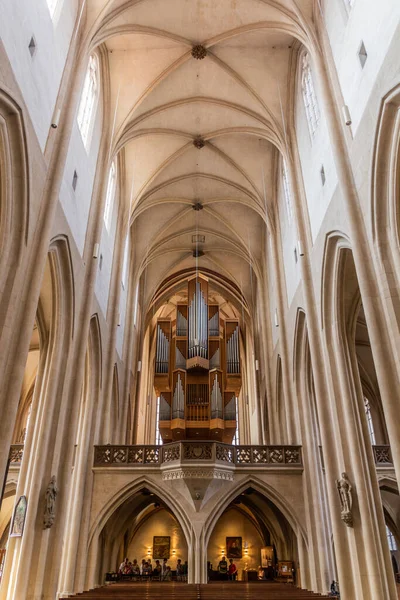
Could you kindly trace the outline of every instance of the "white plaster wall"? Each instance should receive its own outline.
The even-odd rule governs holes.
[[[344,0],[323,0],[323,13],[341,88],[345,102],[349,107],[352,120],[352,132],[356,133],[378,74],[396,29],[400,21],[400,3],[392,0],[355,0],[353,7],[349,11]],[[368,56],[364,68],[359,64],[358,51],[362,40],[364,42]]]
[[[287,293],[287,299],[288,305],[290,305],[300,281],[300,274],[299,261],[295,259],[295,250],[297,243],[296,230],[293,216],[289,218],[284,194],[282,177],[280,175],[278,191],[278,207],[281,230],[281,242],[285,273],[285,277]],[[274,322],[272,327],[276,329]]]
[[[92,193],[102,129],[102,97],[100,93],[95,116],[90,143],[87,150],[82,139],[76,118],[74,124],[60,192],[60,202],[77,246],[81,255],[83,255],[88,218],[91,202],[99,202],[98,198],[92,198]],[[75,169],[78,175],[78,182],[75,192],[72,186],[73,176]]]
[[[55,104],[69,46],[77,11],[77,0],[59,0],[54,20],[51,19],[50,14],[46,0],[0,0],[0,35],[10,60],[13,71],[25,101],[42,150],[45,146],[53,114]],[[36,41],[36,53],[31,57],[28,47],[33,35]],[[19,25],[11,27],[11,23]]]
[[[313,80],[320,111],[320,121],[314,136],[310,135],[302,94],[300,79],[300,72],[297,80],[295,104],[295,125],[302,172],[306,196],[312,240],[314,244],[324,217],[337,185],[337,176],[326,123],[321,104],[317,78],[313,71]],[[325,185],[322,185],[320,172],[323,165],[326,178]],[[290,296],[288,285],[288,296]],[[287,279],[289,280],[289,273]]]

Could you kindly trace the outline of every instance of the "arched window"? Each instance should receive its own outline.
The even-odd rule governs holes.
[[[162,445],[163,443],[159,427],[160,419],[160,397],[157,397],[156,406],[156,427],[155,444],[158,445]]]
[[[135,293],[134,310],[133,320],[134,326],[135,328],[137,325],[138,310],[139,302],[139,282],[136,287]]]
[[[84,84],[80,103],[77,118],[78,124],[85,147],[88,148],[89,144],[91,130],[93,124],[99,89],[98,74],[98,60],[95,55],[91,55],[89,61]]]
[[[320,116],[319,109],[315,92],[312,75],[308,52],[302,56],[302,75],[301,77],[303,98],[308,124],[311,136],[314,136],[319,124]]]
[[[394,536],[386,524],[386,530],[389,548],[392,551],[397,551],[397,544]]]
[[[129,234],[126,236],[124,249],[123,264],[122,268],[121,283],[124,290],[126,285],[127,279],[128,267],[129,245]]]
[[[365,414],[366,414],[368,429],[370,437],[371,444],[374,445],[376,444],[374,429],[372,417],[370,404],[368,399],[364,397]]]
[[[232,441],[232,445],[238,445],[240,444],[239,435],[239,414],[238,397],[235,397],[235,403],[236,423],[236,427],[235,434]]]
[[[104,220],[107,230],[109,230],[111,225],[116,185],[116,171],[115,160],[110,168],[107,187],[105,207],[104,214]]]
[[[283,161],[282,175],[284,195],[288,219],[289,223],[291,223],[293,215],[292,208],[291,192],[289,180],[287,171],[287,167],[285,161]]]

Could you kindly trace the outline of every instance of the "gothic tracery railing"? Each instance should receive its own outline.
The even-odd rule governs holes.
[[[256,466],[289,467],[302,467],[302,461],[301,446],[237,446],[216,442],[186,441],[182,442],[174,442],[160,446],[148,446],[144,445],[130,446],[119,446],[113,445],[95,446],[94,467],[123,465],[138,466],[147,466],[173,463],[177,461],[184,463],[202,462],[230,464],[236,467]]]
[[[377,466],[392,466],[393,462],[391,453],[391,449],[389,445],[372,445],[375,464]]]
[[[10,466],[18,466],[21,464],[23,456],[24,448],[24,444],[14,444],[10,446],[9,457]]]

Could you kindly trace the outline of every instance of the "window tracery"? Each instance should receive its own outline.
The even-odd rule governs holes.
[[[320,119],[320,113],[314,86],[310,62],[308,53],[303,55],[302,62],[302,76],[301,76],[303,100],[305,108],[310,134],[313,138],[318,127]]]
[[[396,540],[393,534],[387,525],[386,526],[386,530],[389,548],[392,551],[397,551],[397,545]]]
[[[89,61],[84,84],[80,103],[78,111],[77,120],[84,145],[87,148],[89,144],[90,135],[94,118],[97,101],[99,85],[98,78],[98,60],[95,55],[91,55]]]

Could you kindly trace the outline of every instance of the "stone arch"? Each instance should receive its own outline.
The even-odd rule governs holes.
[[[5,91],[0,88],[0,245],[2,250],[0,256],[0,277],[3,284],[0,305],[0,315],[6,315],[6,308],[10,300],[13,284],[23,251],[27,243],[29,216],[29,168],[25,126],[21,109],[14,99]]]
[[[276,489],[266,482],[253,475],[249,475],[235,485],[222,492],[217,499],[218,504],[214,506],[213,510],[209,510],[209,515],[206,519],[199,538],[199,548],[207,548],[212,533],[219,519],[232,501],[249,487],[254,489],[267,499],[271,501],[282,514],[288,523],[297,539],[301,538],[307,547],[308,541],[307,533],[294,509],[283,495]],[[206,581],[206,563],[203,559],[202,570],[202,581]]]
[[[131,497],[145,489],[146,489],[158,496],[165,504],[176,519],[180,526],[185,537],[188,548],[189,582],[194,582],[194,530],[192,521],[190,515],[190,508],[180,495],[178,499],[175,494],[169,494],[160,483],[151,478],[144,475],[130,482],[122,487],[107,500],[95,516],[90,528],[87,548],[88,560],[87,585],[91,586],[97,583],[97,577],[99,545],[101,533],[109,519],[121,505]]]
[[[340,231],[333,231],[326,235],[321,283],[322,311],[321,316],[324,332],[327,362],[327,370],[329,374],[332,412],[332,420],[336,425],[336,434],[341,451],[338,457],[340,468],[347,472],[357,488],[357,498],[358,504],[355,523],[356,540],[360,538],[354,558],[361,564],[365,561],[365,557],[374,549],[376,561],[364,584],[376,594],[383,594],[382,590],[391,588],[393,580],[384,527],[384,520],[381,500],[377,483],[375,465],[365,412],[364,399],[359,371],[355,340],[355,331],[357,318],[362,300],[358,277],[350,242]]]
[[[371,224],[373,240],[380,259],[382,283],[385,289],[385,297],[387,297],[387,307],[390,312],[388,319],[395,319],[397,323],[397,332],[400,325],[400,297],[399,293],[400,285],[400,180],[400,83],[396,83],[382,99],[376,129],[373,150],[373,155],[371,189]]]

